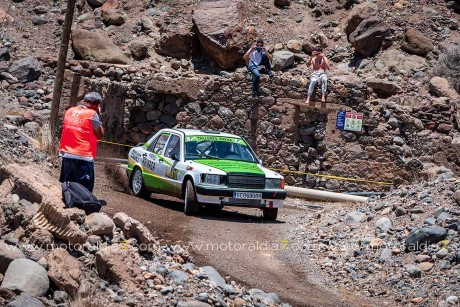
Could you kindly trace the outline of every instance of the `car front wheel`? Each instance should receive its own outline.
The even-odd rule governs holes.
[[[195,189],[192,181],[188,180],[186,183],[184,197],[184,211],[186,215],[197,215],[199,212],[200,206],[197,200]]]
[[[133,170],[133,172],[130,178],[130,185],[134,196],[139,197],[144,199],[148,199],[150,197],[150,193],[147,190],[144,184],[142,173],[141,169],[137,167]]]
[[[263,218],[266,220],[271,221],[275,221],[277,218],[278,212],[278,208],[264,208],[263,211]]]

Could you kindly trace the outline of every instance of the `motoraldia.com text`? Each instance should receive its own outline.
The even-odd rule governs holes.
[[[98,242],[92,245],[84,244],[59,243],[42,245],[28,244],[15,246],[9,245],[11,249],[18,248],[25,252],[29,252],[40,249],[48,249],[48,250],[61,248],[71,251],[82,251],[93,252],[101,249],[120,250],[125,249],[128,245],[132,246],[141,251],[167,251],[176,253],[185,252],[255,252],[259,251],[280,252],[308,252],[321,251],[336,252],[345,255],[349,252],[353,252],[357,250],[361,250],[398,249],[402,251],[412,251],[429,249],[433,251],[436,251],[444,247],[455,249],[459,247],[459,243],[455,242],[442,241],[437,244],[420,243],[408,245],[397,241],[387,242],[383,241],[377,246],[371,246],[368,240],[359,239],[346,242],[342,242],[330,240],[322,240],[321,242],[311,241],[293,241],[289,240],[267,241],[241,242],[232,242],[232,241],[216,243],[212,242],[193,242],[183,245],[173,245],[167,246],[156,244],[138,244],[131,241],[123,240],[116,243],[108,244],[104,242]]]

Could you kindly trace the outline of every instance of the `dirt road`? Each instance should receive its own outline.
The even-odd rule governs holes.
[[[150,202],[132,196],[124,191],[122,187],[111,179],[118,176],[103,176],[103,168],[99,166],[96,170],[98,178],[94,193],[99,197],[108,201],[108,206],[103,210],[111,215],[117,212],[122,211],[141,221],[158,237],[168,243],[178,243],[188,248],[197,265],[212,265],[224,276],[228,276],[250,288],[259,288],[267,292],[275,292],[282,300],[296,306],[367,306],[357,298],[345,293],[337,294],[319,284],[314,267],[297,266],[290,261],[289,255],[283,252],[284,240],[280,235],[287,224],[282,221],[291,215],[302,214],[298,209],[286,207],[281,211],[277,222],[266,222],[262,219],[260,209],[225,209],[219,212],[206,210],[198,217],[188,217],[183,212],[183,203],[178,199],[162,196],[152,195]]]

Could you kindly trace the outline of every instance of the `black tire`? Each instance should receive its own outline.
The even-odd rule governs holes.
[[[187,180],[185,184],[184,201],[184,210],[185,214],[191,216],[196,215],[198,214],[200,209],[200,205],[197,200],[196,193],[193,183],[191,180]]]
[[[149,199],[151,195],[151,194],[146,188],[143,181],[143,178],[141,169],[137,167],[135,167],[130,177],[130,187],[133,195],[144,199]]]
[[[271,221],[275,221],[277,218],[278,212],[278,208],[264,208],[263,211],[263,218],[266,220]]]

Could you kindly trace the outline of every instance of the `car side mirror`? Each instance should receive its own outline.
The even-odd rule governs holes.
[[[173,153],[171,156],[172,159],[176,161],[179,161],[180,159],[178,154],[177,153]]]
[[[139,147],[144,145],[146,143],[137,143],[135,147]]]

